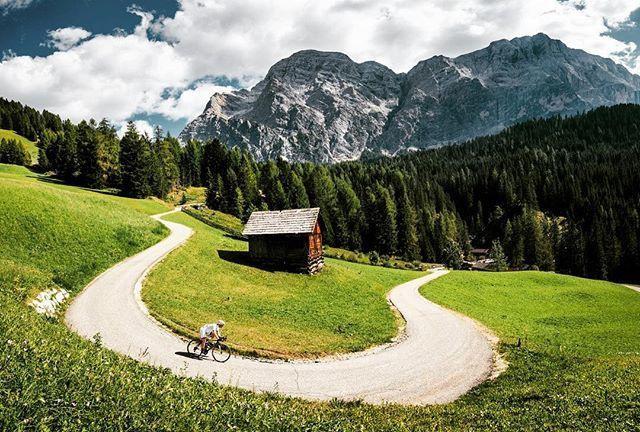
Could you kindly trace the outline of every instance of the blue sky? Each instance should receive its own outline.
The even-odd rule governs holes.
[[[128,12],[127,8],[134,3],[144,10],[153,11],[159,15],[174,15],[178,8],[178,3],[174,0],[64,0],[46,1],[42,0],[35,2],[28,7],[12,10],[0,16],[0,51],[5,52],[11,50],[18,54],[22,54],[44,56],[52,53],[54,49],[45,45],[48,30],[67,27],[81,27],[95,34],[110,33],[119,28],[131,32],[140,21],[138,17]]]
[[[128,120],[135,120],[144,131],[157,124],[176,135],[188,121],[198,115],[215,92],[225,92],[255,84],[274,62],[301,49],[319,49],[345,52],[357,61],[376,60],[399,72],[407,70],[420,60],[439,54],[453,56],[481,48],[494,40],[544,32],[574,47],[611,58],[639,74],[640,6],[637,0],[494,0],[490,2],[478,0],[329,0],[322,2],[265,0],[0,0],[0,96],[17,100],[40,109],[48,109],[76,121],[87,117],[108,118],[120,127]]]

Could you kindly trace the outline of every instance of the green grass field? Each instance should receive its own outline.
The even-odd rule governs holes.
[[[194,337],[202,324],[222,318],[229,324],[225,329],[231,343],[244,352],[254,352],[271,357],[308,357],[330,353],[355,351],[388,341],[397,334],[397,320],[386,302],[386,292],[397,284],[416,278],[424,273],[381,268],[329,259],[321,273],[313,276],[263,270],[238,262],[238,251],[247,251],[247,243],[228,237],[225,233],[184,214],[177,214],[166,217],[172,221],[179,222],[194,229],[196,233],[184,247],[174,252],[151,272],[143,290],[143,297],[153,316],[180,333]]]
[[[36,143],[22,136],[17,134],[13,131],[8,130],[0,129],[0,139],[14,139],[18,141],[23,143],[25,147],[31,156],[32,164],[37,164],[38,160],[38,154],[39,150]]]
[[[422,287],[421,293],[431,300],[475,318],[495,331],[501,339],[511,341],[520,338],[525,345],[536,350],[558,350],[573,354],[596,355],[614,355],[640,351],[640,295],[626,287],[608,282],[540,272],[473,273],[459,271]]]
[[[61,319],[45,319],[25,304],[26,295],[56,283],[78,291],[101,270],[164,236],[146,215],[163,211],[165,206],[149,200],[130,200],[41,181],[22,167],[0,165],[0,225],[2,246],[0,272],[0,430],[15,431],[130,431],[187,430],[210,431],[228,430],[251,431],[443,431],[496,430],[636,431],[640,429],[640,369],[638,333],[625,327],[629,315],[637,317],[635,306],[640,299],[640,295],[604,284],[584,282],[595,300],[587,305],[581,295],[557,296],[532,294],[535,288],[552,292],[567,281],[580,289],[582,280],[560,276],[535,281],[525,273],[502,274],[454,273],[425,288],[425,295],[480,319],[509,341],[500,346],[511,366],[495,381],[484,383],[454,403],[432,407],[370,406],[355,402],[314,403],[267,394],[256,394],[195,379],[181,378],[101,348],[100,341],[88,342],[66,328]],[[550,313],[558,307],[588,316],[601,316],[619,322],[610,336],[611,343],[579,330],[584,351],[571,350],[572,331],[559,331],[555,341],[567,349],[548,348],[533,336],[539,328],[525,303],[516,301],[516,295],[526,296]],[[615,306],[619,317],[599,313],[608,303],[599,290],[613,294],[612,304],[626,303],[628,308]],[[523,348],[514,347],[509,338],[526,324],[530,337]],[[476,292],[487,292],[492,301],[479,307]],[[530,317],[516,325],[508,324],[522,312]],[[33,232],[42,244],[27,238],[23,232]],[[501,277],[512,278],[508,283],[495,284]],[[626,346],[631,352],[617,353],[620,346]],[[129,242],[129,237],[139,240],[135,246]],[[51,213],[51,222],[41,219]],[[93,259],[102,264],[87,265]]]

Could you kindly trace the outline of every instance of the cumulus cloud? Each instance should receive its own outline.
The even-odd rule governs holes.
[[[213,92],[230,90],[203,77],[225,76],[237,79],[243,86],[251,85],[263,76],[274,62],[301,49],[343,51],[357,61],[376,60],[399,72],[407,70],[419,61],[438,54],[454,56],[484,47],[494,40],[544,32],[576,48],[615,59],[640,73],[636,45],[615,40],[609,31],[629,24],[629,16],[638,6],[637,0],[539,0],[526,2],[510,0],[328,0],[323,2],[260,0],[179,0],[179,11],[169,17],[157,17],[136,7],[129,7],[129,12],[140,17],[140,23],[131,34],[119,32],[109,35],[87,35],[76,30],[58,29],[57,51],[46,57],[8,56],[0,62],[0,85],[4,96],[16,99],[39,108],[46,108],[75,120],[106,117],[118,123],[145,114],[162,115],[171,120],[188,119],[200,113]]]
[[[92,34],[92,33],[80,27],[67,27],[63,28],[59,28],[48,32],[49,39],[46,43],[46,45],[62,51],[65,51],[75,46],[80,42],[89,38]]]
[[[153,29],[163,37],[174,42],[177,50],[193,60],[193,68],[200,73],[224,73],[236,76],[261,76],[273,62],[298,50],[310,48],[345,52],[357,61],[376,60],[398,71],[405,71],[419,61],[438,54],[454,56],[484,47],[494,40],[546,32],[552,37],[561,39],[571,46],[624,61],[622,53],[636,49],[635,45],[622,43],[607,35],[611,27],[622,25],[639,6],[636,0],[539,0],[526,2],[509,0],[480,1],[464,0],[337,0],[323,2],[247,0],[226,1],[214,0],[180,0],[181,7],[174,17],[163,18]]]

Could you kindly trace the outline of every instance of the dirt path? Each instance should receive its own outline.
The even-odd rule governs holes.
[[[161,327],[149,316],[138,296],[142,281],[150,269],[171,251],[187,241],[193,231],[183,225],[161,220],[172,232],[161,242],[111,268],[94,280],[75,300],[67,311],[66,320],[69,327],[88,339],[99,333],[104,346],[133,358],[155,365],[169,368],[177,374],[213,378],[220,383],[258,391],[269,391],[316,400],[345,399],[361,399],[370,403],[434,404],[452,401],[486,379],[492,371],[493,356],[491,343],[472,320],[451,312],[423,298],[418,291],[420,286],[447,273],[443,269],[396,287],[389,293],[389,299],[406,319],[406,337],[397,343],[362,353],[314,362],[265,361],[233,356],[227,363],[221,364],[208,360],[199,360],[188,357],[184,341]]]

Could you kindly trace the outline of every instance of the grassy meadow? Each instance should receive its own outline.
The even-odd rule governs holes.
[[[630,353],[640,353],[640,295],[632,290],[614,283],[542,272],[473,273],[458,271],[421,288],[421,293],[435,302],[473,317],[495,331],[502,340],[513,342],[520,338],[525,347],[537,350],[554,350],[583,355],[612,355]]]
[[[11,139],[24,143],[23,144],[31,156],[32,164],[36,164],[38,161],[38,154],[39,150],[36,143],[22,136],[17,134],[13,131],[2,129],[0,129],[0,139],[12,140]]]
[[[317,275],[312,276],[259,269],[242,260],[248,245],[185,214],[168,215],[167,220],[181,223],[194,229],[195,234],[184,247],[175,251],[151,272],[144,286],[142,295],[153,316],[179,333],[194,337],[202,324],[224,318],[228,324],[225,330],[232,345],[244,352],[282,358],[318,356],[323,354],[356,351],[388,341],[397,334],[397,320],[386,301],[386,293],[394,286],[422,275],[424,273],[376,267],[330,259],[326,260],[326,267]]]
[[[153,368],[103,348],[99,340],[88,342],[66,328],[62,320],[42,317],[26,304],[27,295],[53,285],[67,286],[75,294],[104,268],[162,238],[166,233],[145,215],[165,210],[166,206],[150,200],[129,200],[43,181],[23,168],[0,165],[0,360],[0,431],[144,431],[187,430],[210,431],[228,430],[251,431],[424,431],[509,430],[634,431],[640,429],[640,368],[638,334],[630,318],[635,316],[640,294],[607,284],[560,276],[537,280],[525,273],[490,274],[454,272],[422,290],[427,297],[479,319],[506,338],[501,347],[511,366],[495,381],[486,382],[452,404],[426,407],[372,406],[354,402],[315,403],[268,394],[257,394],[200,380],[175,376],[166,370]],[[537,322],[531,307],[515,298],[523,294],[549,315],[557,308],[585,317],[616,321],[608,342],[578,328],[574,333],[560,322],[554,343],[567,349],[545,348],[549,344],[538,336],[547,331],[552,320]],[[524,346],[518,349],[511,341],[512,334],[522,334],[525,328],[529,336]],[[581,294],[551,296],[555,292],[585,291],[593,296],[591,303]],[[578,352],[571,346],[574,334],[583,339],[580,345],[588,347]],[[484,292],[493,301],[482,304],[476,293]],[[549,295],[534,293],[541,286]],[[622,347],[629,352],[617,352]]]

